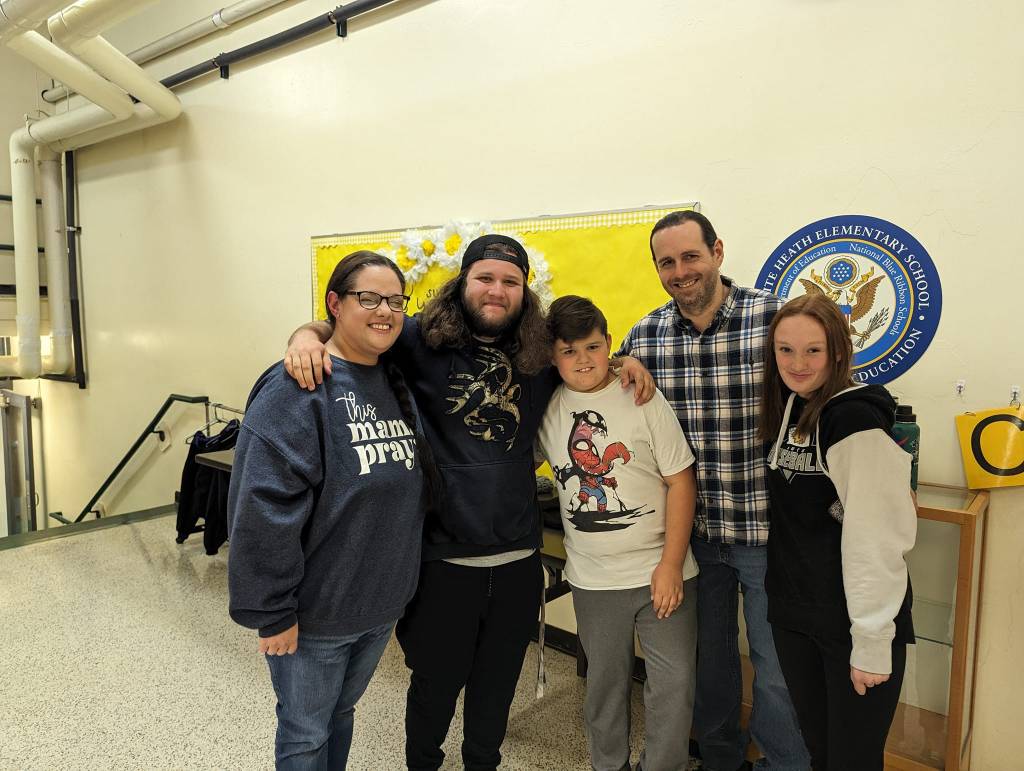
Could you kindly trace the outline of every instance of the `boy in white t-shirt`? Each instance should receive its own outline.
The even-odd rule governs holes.
[[[688,745],[693,709],[696,648],[696,562],[688,550],[696,497],[693,457],[673,410],[659,390],[646,405],[636,406],[631,390],[624,390],[609,368],[610,340],[604,315],[589,299],[567,295],[552,303],[547,322],[554,342],[553,359],[563,381],[549,403],[538,438],[538,458],[548,460],[554,470],[565,534],[566,576],[571,586],[579,636],[589,662],[584,710],[592,768],[596,771],[629,771],[629,718],[635,630],[646,659],[647,679],[644,690],[646,717],[645,747],[638,767],[644,771],[682,771],[688,767]]]

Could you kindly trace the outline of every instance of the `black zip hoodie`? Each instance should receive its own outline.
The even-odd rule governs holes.
[[[914,638],[910,609],[912,598],[904,554],[912,548],[916,535],[916,513],[909,484],[911,458],[891,438],[895,402],[882,385],[855,386],[834,396],[824,407],[815,430],[807,437],[796,438],[794,430],[805,401],[791,393],[777,441],[769,454],[772,529],[768,541],[768,570],[766,580],[771,624],[824,637],[852,637],[851,667],[879,674],[891,673],[891,642],[912,643]]]
[[[407,318],[392,353],[416,399],[424,435],[430,444],[443,481],[444,491],[427,513],[424,525],[423,560],[489,555],[541,546],[540,514],[537,502],[533,446],[551,395],[560,381],[556,368],[548,366],[533,376],[520,373],[502,348],[478,342],[463,348],[430,348],[421,337],[418,318]]]

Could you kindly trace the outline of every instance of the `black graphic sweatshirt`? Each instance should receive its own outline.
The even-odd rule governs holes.
[[[417,318],[408,318],[392,353],[404,373],[419,406],[422,428],[435,456],[445,486],[440,500],[428,511],[424,528],[423,560],[487,555],[540,546],[541,537],[532,448],[550,397],[560,381],[555,367],[548,367],[532,377],[519,372],[501,349],[481,343],[458,349],[451,348],[431,349],[422,338]]]
[[[792,394],[778,438],[769,455],[772,530],[768,542],[768,570],[766,580],[771,624],[824,637],[852,637],[851,666],[871,673],[890,674],[892,641],[912,643],[911,594],[904,554],[912,548],[916,537],[916,513],[909,486],[911,457],[891,439],[895,402],[882,386],[853,387],[834,396],[823,409],[816,431],[807,437],[795,437],[794,429],[805,401]]]
[[[278,362],[267,370],[253,388],[238,440],[229,493],[229,613],[238,624],[257,629],[264,638],[282,632],[298,622],[300,636],[341,636],[355,634],[399,618],[415,589],[419,572],[423,513],[421,501],[422,475],[415,457],[415,442],[381,367],[359,365],[333,357],[333,372],[315,392],[300,389]]]

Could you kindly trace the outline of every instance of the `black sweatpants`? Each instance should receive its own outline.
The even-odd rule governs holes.
[[[884,764],[884,746],[896,709],[903,680],[906,656],[906,644],[894,643],[892,649],[892,672],[888,681],[868,689],[864,696],[857,695],[850,677],[851,640],[821,638],[772,625],[772,630],[779,661],[815,771],[882,771]]]
[[[506,732],[509,711],[531,634],[537,626],[543,578],[539,554],[492,568],[462,566],[441,561],[423,563],[418,590],[397,628],[397,637],[405,655],[406,665],[412,670],[406,710],[406,759],[409,770],[434,771],[440,767],[445,756],[441,748],[451,723],[459,693],[465,688],[462,756],[466,771],[495,771],[501,761],[500,748]]]

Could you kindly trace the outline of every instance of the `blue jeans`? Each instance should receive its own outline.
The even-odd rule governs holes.
[[[700,569],[698,585],[698,655],[694,725],[704,765],[710,771],[734,771],[741,766],[750,736],[765,755],[754,767],[763,771],[809,771],[810,759],[798,727],[796,715],[779,665],[767,614],[767,599],[764,586],[767,558],[767,548],[710,543],[694,536],[690,546]],[[738,588],[743,594],[743,609],[751,660],[754,671],[753,704],[748,733],[740,728],[742,680],[738,641]]]
[[[275,745],[275,764],[277,769],[289,771],[322,771],[345,768],[352,739],[355,705],[366,689],[390,638],[394,623],[390,622],[361,633],[339,637],[308,637],[300,632],[297,652],[292,655],[266,657],[278,702],[276,710],[278,721]]]

